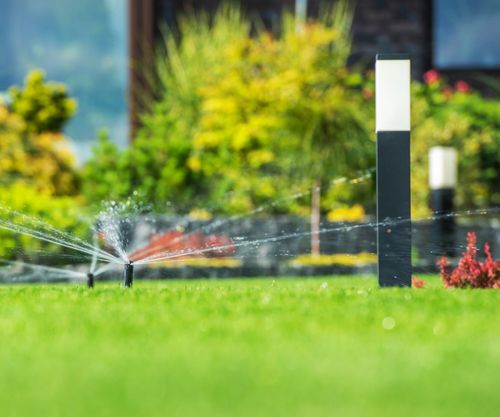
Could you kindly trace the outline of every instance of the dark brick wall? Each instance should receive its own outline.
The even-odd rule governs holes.
[[[412,58],[412,73],[415,78],[419,78],[430,67],[431,51],[431,28],[430,21],[431,17],[430,10],[431,0],[358,0],[353,25],[353,61],[372,65],[375,54],[381,52],[402,52],[409,53]]]

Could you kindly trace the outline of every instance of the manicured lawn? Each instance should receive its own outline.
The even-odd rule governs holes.
[[[0,286],[0,412],[1,416],[271,416],[399,416],[498,416],[500,411],[500,290],[443,290],[436,278],[427,278],[427,289],[377,289],[374,278],[321,278],[309,279],[136,282],[133,290],[124,290],[116,284],[99,285],[90,291],[81,286]]]

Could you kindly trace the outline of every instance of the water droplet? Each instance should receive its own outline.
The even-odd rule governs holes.
[[[395,328],[396,324],[396,323],[395,319],[389,316],[387,317],[385,317],[382,321],[382,327],[386,330],[392,330]]]
[[[435,336],[442,334],[443,329],[441,325],[438,323],[434,325],[432,331]]]
[[[264,294],[262,297],[261,302],[266,305],[270,303],[272,299],[272,296],[269,294]]]

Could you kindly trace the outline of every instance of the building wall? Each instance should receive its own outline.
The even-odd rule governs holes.
[[[353,33],[354,49],[351,62],[360,64],[366,67],[373,65],[375,54],[381,52],[405,52],[411,54],[413,61],[413,77],[420,78],[422,73],[430,67],[431,47],[430,18],[431,0],[357,0],[353,25]],[[167,22],[171,24],[175,21],[175,14],[199,9],[214,10],[221,0],[157,0],[157,18],[159,22]],[[247,13],[251,16],[258,15],[269,27],[279,21],[282,10],[286,8],[293,11],[295,0],[241,0],[242,5]],[[333,1],[309,0],[308,7],[309,16],[318,16],[320,5]]]
[[[353,61],[372,65],[376,53],[402,52],[409,53],[412,58],[412,73],[414,78],[419,78],[431,65],[431,0],[358,0],[353,25]]]

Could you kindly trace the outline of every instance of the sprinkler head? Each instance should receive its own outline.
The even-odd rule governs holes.
[[[94,286],[94,274],[89,272],[88,274],[87,272],[87,284],[88,288],[93,288]]]
[[[130,262],[124,265],[124,287],[128,288],[132,287],[133,279],[133,273],[134,269],[132,260]]]

